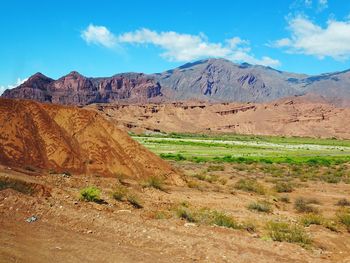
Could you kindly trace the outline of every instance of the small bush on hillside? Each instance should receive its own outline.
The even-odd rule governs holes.
[[[293,191],[294,190],[293,185],[291,182],[277,182],[275,186],[276,191],[279,193],[289,193]]]
[[[219,177],[216,175],[212,175],[201,173],[203,174],[196,174],[192,176],[196,178],[197,178],[197,179],[211,183],[213,183],[219,180]]]
[[[189,222],[197,222],[197,220],[194,215],[192,211],[187,207],[183,206],[180,206],[176,211],[177,216],[180,218],[185,220]]]
[[[264,201],[259,201],[257,202],[253,202],[248,205],[248,209],[251,210],[255,210],[255,211],[268,213],[272,212],[272,210],[271,206],[268,202]]]
[[[283,197],[282,195],[279,199],[280,201],[286,203],[290,203],[290,199],[289,196],[285,195]]]
[[[307,227],[313,224],[316,225],[322,225],[324,221],[324,219],[321,215],[317,214],[310,213],[303,216],[300,220],[301,223],[306,227]]]
[[[122,201],[127,198],[126,197],[128,192],[127,188],[123,186],[117,186],[114,190],[112,194],[112,196],[115,200],[120,201]]]
[[[101,190],[96,187],[92,186],[84,188],[80,192],[80,199],[85,201],[92,202],[97,202],[101,201],[100,194],[101,194]]]
[[[341,206],[350,206],[350,201],[344,198],[342,199],[340,199],[336,204],[336,205]]]
[[[236,229],[240,228],[237,222],[231,217],[221,212],[215,211],[210,211],[208,212],[212,214],[210,216],[211,220],[211,224],[224,227]]]
[[[309,245],[311,243],[311,239],[310,238],[304,230],[303,228],[297,225],[292,224],[284,222],[268,222],[266,226],[267,231],[270,238],[275,241],[283,242],[283,241],[291,243],[297,243],[303,246]]]
[[[219,171],[224,171],[225,169],[226,168],[222,165],[210,165],[207,169],[208,172]]]
[[[240,179],[235,185],[234,187],[239,190],[242,190],[248,192],[252,192],[260,194],[265,194],[265,189],[257,180],[249,179]]]
[[[336,184],[340,182],[341,181],[341,177],[337,176],[333,174],[326,174],[321,176],[321,180],[325,182],[330,183]]]
[[[340,223],[344,225],[349,232],[350,232],[350,209],[343,209],[337,213],[337,217],[338,217]]]
[[[311,206],[309,201],[301,197],[295,200],[294,208],[300,213],[318,213],[318,209],[312,206]]]
[[[181,205],[176,209],[176,213],[178,217],[187,221],[201,224],[221,226],[224,227],[236,229],[240,229],[241,227],[233,218],[225,214],[225,213],[214,210],[212,210],[205,208],[197,210],[186,207]]]
[[[134,207],[138,209],[143,208],[143,206],[138,196],[137,196],[133,194],[127,196],[127,201]]]
[[[150,187],[163,191],[165,191],[164,180],[164,179],[159,177],[153,176],[147,179],[144,184],[145,187]]]

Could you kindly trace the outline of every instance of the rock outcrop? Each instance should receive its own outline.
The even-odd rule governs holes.
[[[143,74],[133,73],[120,74],[109,78],[88,78],[74,71],[57,80],[53,80],[40,73],[36,73],[25,82],[19,86],[11,90],[6,90],[2,96],[6,98],[18,98],[31,99],[43,102],[71,105],[85,105],[93,103],[104,103],[113,102],[121,100],[125,100],[139,102],[145,102],[152,98],[162,96],[160,84],[151,77]]]

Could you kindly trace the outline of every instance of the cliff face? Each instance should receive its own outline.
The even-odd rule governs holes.
[[[60,172],[68,171],[73,173],[86,174],[114,175],[119,174],[135,178],[141,178],[156,175],[168,176],[174,173],[170,165],[130,138],[126,132],[122,131],[109,121],[96,112],[74,107],[38,103],[33,101],[23,100],[0,99],[0,164],[12,167],[24,167],[28,166]]]
[[[127,100],[131,101],[144,102],[152,98],[162,96],[161,89],[161,85],[152,78],[143,74],[132,73],[116,75],[109,78],[87,78],[74,71],[67,75],[56,80],[51,79],[40,73],[35,74],[24,83],[12,90],[6,90],[2,96],[6,98],[18,98],[31,99],[43,102],[47,102],[61,104],[86,105],[86,104],[103,102],[106,103],[121,100]]]

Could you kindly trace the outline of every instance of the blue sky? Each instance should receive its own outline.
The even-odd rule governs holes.
[[[350,69],[350,0],[258,0],[176,1],[132,1],[82,0],[70,1],[66,0],[36,1],[2,0],[0,4],[0,33],[2,37],[0,43],[0,91],[19,83],[36,72],[41,72],[50,77],[57,78],[75,69],[86,76],[108,76],[121,72],[132,71],[150,73],[158,72],[178,66],[187,62],[209,57],[223,57],[239,63],[245,61],[254,64],[262,64],[286,71],[313,74]]]

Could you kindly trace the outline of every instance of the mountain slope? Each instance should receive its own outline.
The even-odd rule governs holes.
[[[287,81],[288,78],[301,78],[303,75],[294,74],[281,72],[267,67],[259,66],[255,66],[245,63],[238,65],[224,59],[209,59],[187,64],[178,68],[158,74],[154,75],[164,89],[172,89],[174,98],[182,100],[191,99],[207,99],[227,101],[249,102],[247,101],[257,102],[268,101],[286,96],[301,94],[303,93],[302,89],[298,89]]]
[[[75,173],[110,175],[121,174],[136,178],[154,175],[168,175],[173,173],[172,169],[168,164],[133,140],[125,133],[97,113],[79,108],[46,104],[25,100],[18,100],[0,99],[0,164],[9,166],[22,167],[29,166],[44,169],[49,169],[62,172],[67,171]]]

